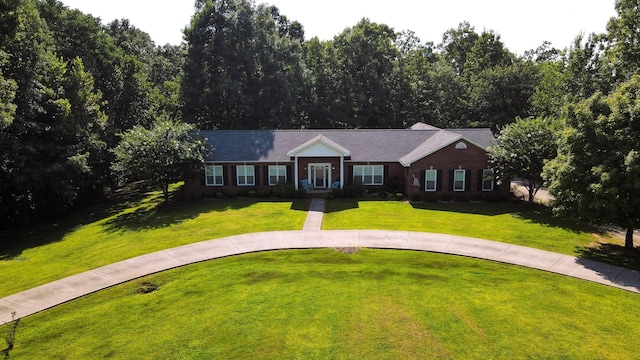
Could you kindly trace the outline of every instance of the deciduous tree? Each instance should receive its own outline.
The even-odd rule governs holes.
[[[122,184],[144,179],[150,184],[162,190],[165,200],[169,198],[169,185],[173,182],[182,180],[186,174],[199,168],[203,165],[205,146],[204,140],[196,136],[193,125],[167,120],[158,120],[149,130],[139,125],[123,133],[121,141],[113,151],[116,158],[111,168]]]
[[[495,143],[489,147],[489,156],[499,176],[504,179],[519,178],[523,180],[523,184],[528,191],[528,201],[532,202],[536,194],[543,184],[542,174],[545,161],[555,158],[557,151],[554,123],[548,118],[532,118],[522,119],[518,118],[514,123],[506,125],[501,131]]]
[[[640,133],[640,75],[636,75],[607,96],[599,92],[587,99],[569,106],[566,116],[566,128],[563,132],[559,144],[558,157],[545,167],[545,175],[549,183],[549,188],[555,199],[553,206],[556,211],[576,214],[582,218],[599,224],[620,226],[626,230],[625,248],[633,248],[633,231],[640,227],[640,149],[639,145]]]

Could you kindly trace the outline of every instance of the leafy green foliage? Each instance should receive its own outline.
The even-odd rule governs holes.
[[[185,120],[202,128],[213,129],[252,129],[290,127],[298,99],[298,91],[301,91],[302,69],[301,27],[294,26],[273,7],[262,5],[256,7],[248,0],[215,0],[201,3],[189,26],[184,32],[187,43],[187,53],[182,84]]]
[[[195,135],[193,126],[188,124],[166,120],[158,120],[150,130],[139,125],[129,130],[122,135],[121,141],[113,151],[115,159],[112,165],[112,169],[122,184],[138,180],[145,180],[161,189],[167,201],[169,196],[169,185],[173,182],[182,180],[184,176],[203,167],[205,147],[204,139],[199,138]]]
[[[597,93],[588,99],[571,106],[567,110],[566,126],[559,143],[559,156],[545,167],[545,176],[549,182],[549,189],[555,197],[553,204],[556,211],[577,214],[585,219],[601,224],[614,224],[626,229],[626,248],[633,248],[633,230],[640,227],[640,158],[638,147],[640,136],[640,75],[636,75],[608,96]]]
[[[93,79],[84,69],[82,61],[77,58],[66,64],[56,56],[54,40],[33,2],[26,2],[20,7],[17,30],[4,49],[9,54],[4,64],[3,74],[13,81],[15,113],[12,122],[0,131],[0,151],[2,158],[0,162],[0,213],[2,227],[12,226],[19,223],[28,224],[35,220],[63,212],[93,190],[96,178],[95,167],[100,160],[100,152],[103,146],[100,137],[106,119],[100,109],[102,96],[93,86]]]
[[[523,184],[529,192],[528,201],[532,202],[536,193],[543,185],[542,173],[545,162],[555,158],[557,154],[557,149],[554,122],[548,118],[531,118],[527,119],[517,119],[515,123],[507,125],[502,129],[494,145],[489,147],[489,157],[496,170],[499,177],[505,180],[510,180],[514,178],[519,178],[523,180]]]

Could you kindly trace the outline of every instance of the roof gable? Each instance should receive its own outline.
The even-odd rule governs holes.
[[[328,138],[321,134],[291,150],[286,154],[289,156],[319,157],[329,156],[349,156],[352,154],[349,150]]]

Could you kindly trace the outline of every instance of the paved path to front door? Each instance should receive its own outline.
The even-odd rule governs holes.
[[[321,230],[325,204],[325,200],[321,198],[313,198],[310,205],[307,217],[305,223],[303,227],[303,231],[312,231]]]

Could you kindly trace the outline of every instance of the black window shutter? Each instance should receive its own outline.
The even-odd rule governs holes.
[[[478,170],[478,180],[477,189],[478,191],[482,191],[483,189],[483,169],[479,169],[481,170]]]
[[[443,177],[442,175],[443,171],[441,170],[435,170],[437,171],[436,176],[436,190],[438,191],[442,191],[443,187],[442,181],[443,183]]]
[[[227,166],[222,166],[222,176],[223,178],[222,185],[225,185],[229,183],[228,178],[228,171]]]
[[[454,189],[454,170],[450,170],[449,173],[449,191],[453,191]]]
[[[286,170],[287,182],[289,183],[294,181],[294,178],[292,174],[292,166],[288,165],[287,167],[286,165]]]
[[[421,170],[420,173],[420,191],[425,191],[426,187],[426,170]],[[410,185],[413,186],[413,184]]]
[[[205,183],[206,171],[202,171],[201,173],[200,171],[200,184],[201,186],[205,185]]]
[[[388,165],[384,165],[383,170],[383,184],[386,183],[386,180],[389,179],[389,167]]]
[[[353,183],[354,174],[353,171],[353,165],[349,165],[348,168],[348,178],[346,182],[346,183],[351,184]]]
[[[471,188],[471,182],[470,184],[471,178],[471,172],[473,171],[467,170],[465,172],[465,187],[464,191],[469,191]]]
[[[232,184],[235,186],[237,186],[237,169],[235,165],[231,165]]]
[[[263,167],[264,176],[263,174],[264,181],[264,184],[262,184],[266,186],[269,185],[269,176],[268,165],[266,165],[264,166]]]

